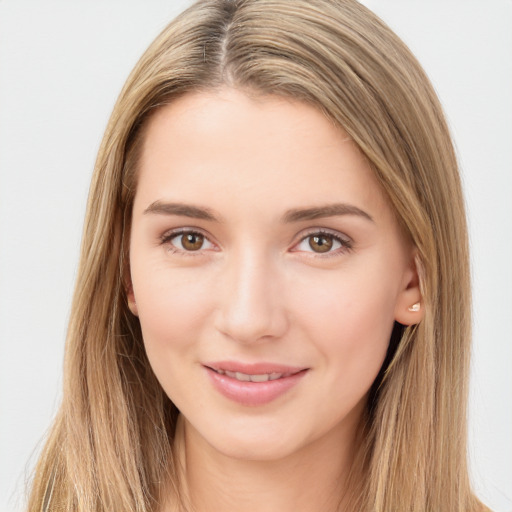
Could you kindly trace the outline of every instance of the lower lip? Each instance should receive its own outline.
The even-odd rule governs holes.
[[[277,379],[264,382],[250,382],[242,381],[220,374],[209,368],[206,368],[209,377],[215,389],[227,398],[244,406],[260,406],[269,403],[285,393],[295,386],[305,375],[307,371],[306,369],[295,374]]]

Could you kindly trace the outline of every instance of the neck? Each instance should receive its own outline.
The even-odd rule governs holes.
[[[205,512],[213,510],[220,512],[259,512],[277,509],[281,512],[309,512],[313,510],[321,510],[325,512],[348,510],[345,506],[349,498],[347,486],[348,477],[357,450],[356,435],[356,427],[350,436],[342,435],[336,430],[326,436],[303,447],[289,456],[276,460],[243,460],[230,457],[218,452],[184,419],[182,428],[177,430],[177,435],[182,437],[181,441],[177,440],[182,446],[182,460],[184,460],[184,481],[190,509],[194,512]]]

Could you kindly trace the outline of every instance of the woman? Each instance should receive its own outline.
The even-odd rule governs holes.
[[[485,510],[470,492],[466,463],[465,426],[469,344],[469,277],[465,217],[455,157],[439,103],[425,75],[405,46],[369,11],[353,1],[208,1],[198,2],[164,30],[135,67],[115,107],[100,150],[90,194],[80,266],[68,337],[64,401],[36,472],[29,510],[451,510]]]

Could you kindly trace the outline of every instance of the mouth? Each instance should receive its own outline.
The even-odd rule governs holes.
[[[293,375],[293,373],[282,373],[278,372],[255,374],[251,374],[240,372],[235,372],[226,370],[211,368],[210,369],[219,374],[228,376],[230,378],[235,379],[242,382],[253,382],[258,383],[270,381],[275,380]]]
[[[227,398],[244,406],[259,406],[271,402],[291,389],[300,382],[309,369],[269,363],[246,364],[235,362],[216,362],[203,365],[206,370],[215,389]]]

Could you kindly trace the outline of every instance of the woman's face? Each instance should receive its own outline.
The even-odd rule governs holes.
[[[368,165],[354,143],[317,110],[305,104],[271,96],[253,98],[230,88],[214,92],[189,94],[158,110],[149,122],[142,151],[131,229],[130,254],[131,285],[128,299],[132,312],[139,317],[149,361],[164,390],[184,415],[187,432],[223,454],[239,458],[276,459],[321,442],[331,443],[352,442],[370,388],[383,362],[395,320],[405,324],[416,323],[420,314],[407,309],[420,299],[412,247],[404,239],[393,214]]]

